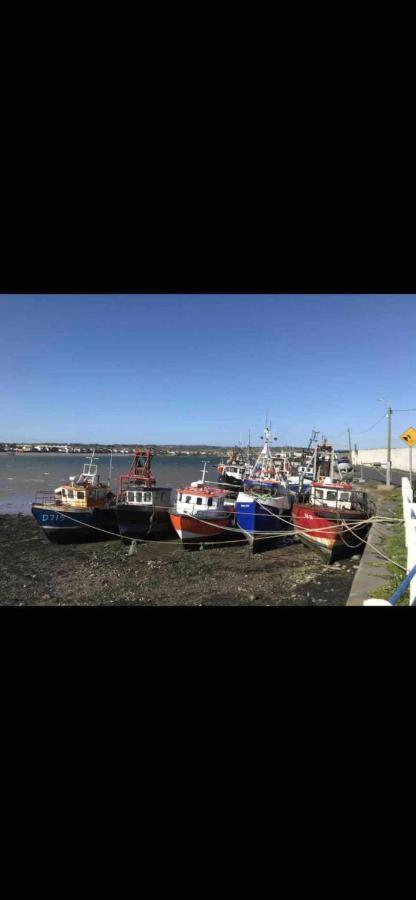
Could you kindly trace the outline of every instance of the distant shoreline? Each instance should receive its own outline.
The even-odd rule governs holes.
[[[64,457],[69,456],[82,456],[89,455],[93,452],[98,455],[104,456],[106,455],[129,456],[134,453],[134,449],[125,451],[103,449],[97,448],[93,451],[89,449],[78,451],[39,451],[33,450],[27,451],[4,450],[0,447],[0,452],[5,455],[32,456],[60,456]],[[194,450],[185,451],[181,450],[171,452],[155,449],[153,454],[155,457],[160,456],[168,457],[191,456],[223,456],[227,453],[227,448],[221,451],[217,450],[202,451]]]

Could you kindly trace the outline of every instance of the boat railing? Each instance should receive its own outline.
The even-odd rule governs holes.
[[[314,506],[338,510],[342,511],[343,509],[355,511],[360,511],[367,516],[371,517],[376,514],[376,507],[373,501],[369,500],[366,494],[362,492],[356,492],[352,491],[348,499],[349,500],[337,498],[328,500],[324,498],[313,497],[312,502]],[[300,496],[300,502],[309,503],[309,492]]]
[[[34,503],[39,505],[50,506],[63,506],[62,498],[53,491],[38,491],[35,496]]]

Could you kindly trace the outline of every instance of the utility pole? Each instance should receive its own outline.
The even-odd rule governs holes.
[[[390,405],[387,410],[388,427],[387,444],[387,462],[386,481],[386,485],[390,487],[391,481],[391,420],[392,410]]]
[[[352,457],[351,456],[352,452],[351,439],[351,435],[350,428],[348,428],[349,444],[350,461],[352,461]]]

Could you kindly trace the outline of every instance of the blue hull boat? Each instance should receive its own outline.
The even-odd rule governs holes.
[[[76,543],[86,540],[90,541],[103,539],[110,540],[111,536],[95,529],[100,529],[118,534],[118,528],[115,510],[94,508],[80,509],[66,507],[63,515],[62,508],[46,508],[40,504],[32,503],[32,514],[50,541],[58,543]]]
[[[243,492],[240,492],[237,497],[235,509],[235,519],[236,523],[246,536],[252,547],[261,542],[262,544],[268,539],[272,540],[280,532],[289,530],[290,516],[290,508],[294,499],[288,494],[274,497],[260,494],[256,495]]]

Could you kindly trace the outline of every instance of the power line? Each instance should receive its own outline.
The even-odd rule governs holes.
[[[378,424],[386,417],[386,416],[385,412],[370,428],[365,430],[365,431],[358,433],[353,433],[352,432],[353,436],[358,436],[367,433],[371,430]]]

